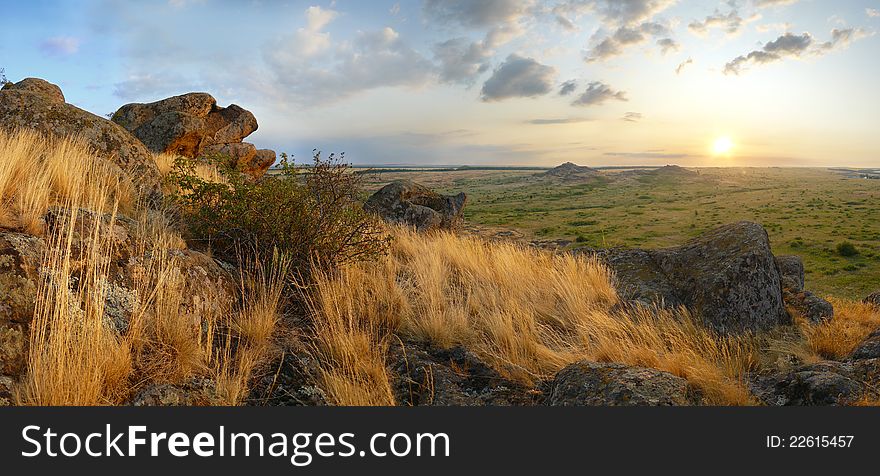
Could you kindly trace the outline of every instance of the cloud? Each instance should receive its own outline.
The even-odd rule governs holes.
[[[695,62],[692,58],[688,58],[687,60],[681,63],[676,67],[675,71],[677,75],[680,75],[687,66],[691,65]]]
[[[439,62],[440,68],[440,78],[442,82],[472,84],[477,76],[489,70],[491,66],[490,60],[493,53],[483,42],[471,42],[466,38],[462,37],[449,40],[435,45],[433,49],[435,61]]]
[[[425,15],[430,19],[444,23],[457,23],[464,26],[474,28],[494,27],[499,24],[513,23],[527,12],[532,2],[520,0],[426,0],[424,6]]]
[[[880,17],[880,10],[872,8],[866,8],[866,12],[867,16],[872,18],[876,18]]]
[[[758,20],[762,17],[758,14],[753,15],[745,19],[740,15],[735,3],[730,3],[731,9],[727,14],[722,13],[716,9],[714,13],[706,17],[702,22],[698,21],[693,21],[688,25],[688,29],[693,33],[699,36],[705,36],[713,29],[720,29],[724,31],[729,35],[737,35],[745,24]]]
[[[391,16],[397,16],[400,12],[401,8],[400,3],[396,3],[390,8],[389,12]]]
[[[655,152],[647,151],[645,152],[608,152],[604,153],[605,156],[635,159],[681,159],[695,157],[693,154],[677,153]]]
[[[435,77],[434,64],[410,47],[393,28],[387,27],[379,31],[359,32],[352,41],[329,47],[334,54],[317,58],[292,54],[284,45],[297,39],[296,35],[264,50],[264,60],[275,78],[274,87],[285,96],[293,96],[298,102],[314,104],[332,102],[361,92],[384,87],[404,86],[417,87],[425,84]],[[293,50],[298,45],[290,45]]]
[[[674,40],[670,38],[664,38],[657,41],[657,45],[661,48],[661,53],[665,55],[670,52],[676,52],[680,50],[680,44]]]
[[[755,0],[755,5],[759,8],[775,7],[780,6],[784,6],[791,5],[798,2],[800,0]]]
[[[796,35],[791,33],[787,33],[764,45],[761,50],[755,50],[745,55],[740,56],[725,65],[723,72],[728,75],[732,74],[738,75],[747,64],[764,64],[782,60],[786,57],[794,57],[801,56],[813,43],[813,36],[806,32],[801,35]]]
[[[578,84],[576,80],[570,80],[563,83],[560,88],[559,93],[560,96],[567,96],[575,92],[577,88]]]
[[[644,117],[643,114],[635,112],[628,112],[624,114],[624,116],[620,119],[626,122],[639,122]]]
[[[622,91],[615,91],[608,85],[604,83],[596,81],[590,83],[584,93],[577,98],[572,104],[576,106],[590,106],[599,105],[610,100],[627,101],[626,93]]]
[[[527,124],[536,125],[553,125],[572,124],[588,122],[592,122],[593,119],[578,117],[573,117],[571,118],[565,118],[543,119],[537,119],[526,121]]]
[[[533,59],[520,56],[512,53],[494,72],[492,76],[484,83],[481,94],[481,99],[485,102],[499,101],[510,98],[521,97],[535,97],[547,94],[552,90],[555,77],[557,72],[555,68],[541,64]]]
[[[61,57],[73,55],[79,51],[80,41],[77,37],[59,36],[45,39],[39,45],[40,50],[47,56]]]
[[[669,30],[665,25],[654,22],[646,22],[633,27],[627,26],[621,26],[611,35],[603,38],[599,35],[594,36],[594,40],[599,40],[591,49],[586,58],[586,62],[604,61],[622,54],[626,48],[644,43],[650,36],[665,36],[669,34]],[[677,46],[676,42],[670,38],[663,38],[657,42],[665,53],[669,49],[670,45]]]
[[[732,74],[737,75],[741,73],[744,67],[750,63],[758,65],[780,61],[786,58],[794,58],[809,54],[815,56],[822,56],[831,52],[847,48],[852,42],[873,35],[871,33],[859,28],[833,29],[830,40],[820,44],[816,44],[812,35],[806,32],[801,35],[795,35],[791,33],[787,33],[764,45],[762,49],[753,51],[746,55],[740,56],[725,65],[723,72],[728,75]]]
[[[594,11],[608,24],[617,25],[635,25],[651,19],[674,4],[677,0],[570,0],[566,2],[569,11],[578,12],[585,10]]]
[[[113,95],[125,101],[131,101],[150,98],[157,99],[162,96],[178,94],[182,91],[192,91],[201,89],[200,85],[189,81],[184,77],[176,73],[162,72],[156,72],[147,74],[134,74],[129,76],[124,80],[114,84]]]

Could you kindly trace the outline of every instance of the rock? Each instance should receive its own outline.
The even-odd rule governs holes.
[[[467,198],[466,194],[461,193],[456,196],[444,196],[412,181],[404,180],[394,182],[384,187],[368,199],[364,207],[366,211],[377,214],[387,222],[409,225],[419,231],[428,231],[442,229],[453,229],[459,225]]]
[[[138,407],[149,406],[221,406],[226,404],[218,394],[215,382],[209,379],[193,379],[183,385],[163,384],[151,385],[140,392],[127,404]]]
[[[318,380],[321,372],[317,361],[311,353],[306,345],[296,339],[284,339],[283,348],[277,352],[272,353],[277,357],[261,369],[255,370],[250,389],[247,405],[272,406],[328,406],[328,400],[324,391],[319,387]]]
[[[512,406],[534,405],[537,393],[521,384],[505,378],[496,371],[484,363],[473,353],[461,347],[448,349],[426,348],[416,343],[409,342],[404,344],[396,343],[390,347],[388,357],[389,367],[392,373],[392,384],[397,404],[407,406]]]
[[[780,274],[771,251],[768,234],[761,225],[749,222],[740,222],[715,229],[679,247],[657,250],[582,250],[578,252],[596,255],[613,269],[623,299],[650,305],[656,303],[669,308],[684,306],[695,312],[707,326],[720,333],[736,333],[766,330],[791,321],[784,306]]]
[[[871,334],[853,351],[849,358],[852,360],[857,360],[880,359],[880,329],[877,329]]]
[[[0,407],[6,406],[10,406],[14,403],[13,398],[14,387],[15,383],[12,379],[8,377],[0,376]]]
[[[110,160],[120,167],[120,174],[132,179],[149,203],[157,203],[161,198],[161,177],[151,153],[142,143],[117,124],[66,103],[58,87],[42,80],[31,78],[12,85],[7,84],[0,92],[0,127],[11,132],[17,129],[34,129],[42,133],[60,137],[75,135],[82,136],[96,153]]]
[[[151,250],[142,250],[137,237],[137,223],[123,216],[111,223],[110,216],[81,210],[77,216],[71,248],[71,258],[74,264],[83,260],[83,253],[87,252],[84,242],[98,223],[107,226],[112,240],[111,253],[106,257],[107,285],[105,293],[105,316],[108,323],[120,334],[127,332],[132,314],[139,308],[141,296],[137,292],[138,284],[156,260],[171,259],[167,276],[179,276],[184,286],[179,311],[180,318],[198,322],[210,312],[215,314],[229,308],[236,298],[236,279],[216,261],[204,254],[186,249],[167,249],[168,258],[157,257]],[[0,376],[18,380],[26,369],[29,330],[34,311],[35,299],[43,272],[41,262],[46,243],[44,239],[23,234],[0,231],[0,328]],[[45,219],[49,236],[70,219],[70,210],[54,208],[47,213]]]
[[[826,300],[808,291],[794,292],[786,289],[783,294],[786,305],[790,306],[815,325],[832,319],[834,315],[834,310],[833,305]]]
[[[568,366],[558,372],[550,385],[549,395],[546,403],[553,406],[683,406],[698,405],[701,400],[698,393],[685,379],[654,369],[627,366],[622,364],[583,361]]]
[[[243,139],[258,129],[258,122],[252,113],[236,105],[218,107],[215,99],[207,93],[189,93],[146,104],[128,104],[119,109],[113,116],[113,121],[126,129],[139,139],[155,154],[169,153],[191,158],[198,158],[217,154],[227,156],[230,160],[230,164],[255,177],[262,176],[275,160],[275,151],[264,150],[259,152],[252,144],[242,143]]]
[[[753,385],[753,391],[758,398],[766,404],[777,406],[810,406],[851,405],[868,396],[876,396],[876,387],[880,380],[880,359],[853,362],[826,361],[804,366],[768,377],[761,377]]]
[[[18,90],[30,92],[44,96],[52,102],[57,103],[66,103],[62,90],[58,86],[38,78],[26,78],[17,83],[7,83],[3,86],[2,90]]]
[[[804,290],[805,282],[805,271],[802,259],[798,256],[777,256],[776,261],[780,273],[783,289],[798,292]]]
[[[864,299],[864,303],[873,305],[875,307],[880,308],[880,291],[878,291],[870,295]]]

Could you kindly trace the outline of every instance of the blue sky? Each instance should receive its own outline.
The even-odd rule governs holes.
[[[568,160],[587,165],[645,164],[795,166],[880,166],[880,94],[876,85],[880,79],[880,0],[825,1],[815,0],[547,0],[275,1],[187,0],[125,1],[94,0],[78,2],[29,1],[6,4],[0,23],[0,65],[12,81],[33,75],[60,84],[69,102],[101,115],[130,102],[147,102],[191,91],[210,91],[222,105],[236,103],[253,111],[261,124],[251,141],[305,159],[313,148],[344,152],[355,163],[554,165]],[[712,150],[719,138],[730,138],[731,150]]]

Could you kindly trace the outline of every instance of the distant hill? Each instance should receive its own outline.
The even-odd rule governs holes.
[[[566,180],[575,180],[592,179],[601,176],[601,172],[592,168],[584,166],[580,166],[570,162],[567,162],[546,172],[536,175],[545,178],[552,178]]]
[[[666,165],[666,166],[659,168],[648,173],[653,175],[664,176],[693,176],[700,175],[696,172],[676,165]]]

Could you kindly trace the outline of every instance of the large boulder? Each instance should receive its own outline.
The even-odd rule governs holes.
[[[408,225],[419,231],[427,231],[443,229],[453,229],[459,225],[467,198],[466,194],[462,193],[455,196],[444,196],[412,181],[403,180],[392,183],[382,188],[369,198],[365,204],[365,210],[377,214],[386,221],[393,223]]]
[[[5,85],[0,91],[0,128],[10,132],[20,129],[34,129],[42,133],[62,137],[77,135],[83,137],[95,152],[107,158],[120,167],[120,173],[132,178],[133,182],[141,189],[145,198],[152,202],[157,202],[161,196],[161,177],[151,153],[142,143],[117,124],[69,104],[65,103],[63,93],[57,86],[40,79],[28,78],[17,83]]]
[[[596,255],[610,266],[615,273],[619,290],[625,299],[651,305],[656,304],[672,308],[683,306],[695,312],[707,326],[721,333],[735,333],[766,330],[790,321],[783,299],[781,277],[771,250],[768,234],[761,225],[749,222],[740,222],[715,229],[679,247],[656,250],[587,250],[583,252]]]
[[[780,273],[783,289],[798,292],[803,290],[805,285],[805,269],[802,259],[798,256],[777,256],[776,261]]]
[[[615,363],[600,363],[585,361],[569,365],[557,373],[551,384],[546,404],[554,406],[683,406],[698,405],[701,400],[699,392],[684,379],[655,369],[628,366]]]
[[[113,115],[112,120],[129,131],[146,145],[148,149],[157,154],[169,153],[191,158],[219,155],[229,158],[231,165],[255,177],[261,176],[276,160],[275,151],[265,150],[258,151],[253,145],[241,142],[258,128],[257,120],[252,113],[236,105],[231,105],[225,108],[217,106],[216,99],[206,93],[189,93],[146,104],[126,104]]]
[[[834,316],[834,309],[831,303],[809,291],[804,291],[796,292],[785,289],[783,293],[784,301],[786,305],[792,308],[808,320],[811,324],[819,324],[831,320]]]
[[[859,360],[880,359],[880,328],[878,328],[863,341],[853,352],[850,357],[851,360]]]

